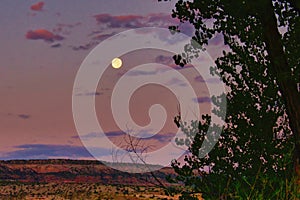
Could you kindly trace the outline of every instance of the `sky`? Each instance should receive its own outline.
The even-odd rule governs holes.
[[[72,108],[72,98],[77,97],[95,98],[95,108],[99,122],[106,137],[116,144],[125,136],[112,117],[110,109],[110,99],[114,85],[118,79],[124,75],[132,80],[136,77],[141,78],[161,73],[159,77],[166,77],[163,73],[167,73],[161,65],[169,65],[171,69],[188,76],[199,95],[191,100],[198,104],[202,113],[209,112],[210,99],[204,79],[189,67],[183,68],[176,66],[171,58],[173,55],[169,52],[159,50],[143,49],[139,51],[132,51],[119,56],[123,61],[123,66],[118,70],[108,67],[96,91],[73,91],[74,83],[78,71],[84,60],[96,46],[113,36],[123,31],[146,27],[159,27],[166,28],[170,25],[178,25],[178,20],[171,18],[171,11],[174,7],[175,1],[159,2],[155,0],[113,0],[109,1],[101,0],[84,1],[80,0],[23,1],[11,0],[3,0],[0,9],[0,38],[1,42],[0,51],[0,91],[1,95],[0,112],[0,159],[39,159],[54,158],[95,159],[81,141],[86,138],[100,133],[94,132],[88,132],[81,138],[76,127],[73,117]],[[154,145],[156,149],[162,148],[175,136],[174,132],[178,130],[173,121],[173,117],[177,115],[179,111],[177,98],[183,98],[167,90],[170,85],[174,85],[181,90],[185,90],[186,85],[174,77],[164,85],[146,85],[137,89],[134,95],[130,100],[129,110],[134,121],[141,126],[146,126],[150,121],[148,114],[149,108],[153,105],[159,103],[165,107],[167,114],[166,122],[155,139],[147,136],[152,130],[144,130],[146,145]],[[209,45],[208,50],[212,58],[216,57],[222,43],[222,38],[216,36]],[[110,149],[100,145],[96,150],[100,155],[109,156]],[[145,63],[160,63],[157,65],[153,64],[144,69],[129,70]],[[187,35],[192,35],[192,27],[186,23],[183,27]],[[122,100],[118,99],[117,104],[121,106]],[[123,89],[124,94],[128,93]]]

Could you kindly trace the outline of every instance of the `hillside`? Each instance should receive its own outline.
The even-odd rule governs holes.
[[[48,183],[91,183],[133,185],[151,185],[152,183],[156,183],[150,173],[137,174],[122,172],[111,168],[98,161],[90,160],[79,160],[57,159],[50,159],[48,160],[20,160],[0,161],[0,180],[12,182],[16,181],[21,182]],[[168,175],[173,174],[172,168],[163,168],[160,170],[154,172],[155,176],[164,183],[166,183],[165,178]]]

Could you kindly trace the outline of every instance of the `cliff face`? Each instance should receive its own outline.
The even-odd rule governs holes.
[[[152,182],[156,183],[153,178],[149,173],[139,174],[133,174],[119,171],[111,168],[98,161],[76,160],[61,160],[54,159],[50,160],[22,160],[0,161],[0,180],[9,181],[32,182],[64,182],[87,183],[117,184],[142,185],[148,185]],[[161,181],[165,182],[165,177],[170,174],[174,174],[171,168],[164,168],[154,173]]]

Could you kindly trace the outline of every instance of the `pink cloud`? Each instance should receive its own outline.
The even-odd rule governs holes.
[[[31,30],[26,33],[26,38],[32,40],[43,40],[47,42],[52,42],[62,40],[64,39],[64,37],[57,34],[55,34],[45,29],[38,29],[34,30]]]
[[[42,11],[43,9],[43,7],[45,3],[43,2],[38,2],[35,4],[31,5],[30,9],[36,11]]]

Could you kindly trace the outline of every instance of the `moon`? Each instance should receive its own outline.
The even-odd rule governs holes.
[[[111,63],[113,68],[117,69],[121,67],[122,65],[122,60],[119,58],[114,58]]]

